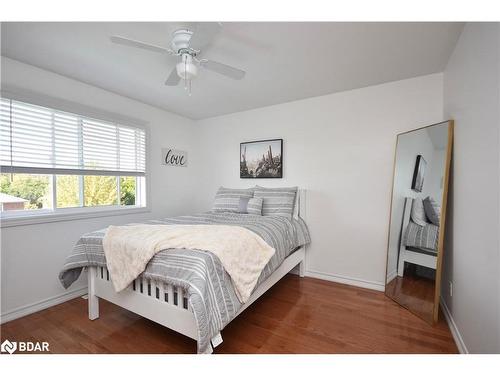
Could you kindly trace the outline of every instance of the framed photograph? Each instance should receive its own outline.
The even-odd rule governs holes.
[[[418,192],[421,192],[423,187],[424,180],[426,167],[427,163],[426,162],[422,155],[418,155],[416,159],[415,167],[413,177],[411,189]]]
[[[265,140],[240,143],[240,178],[282,178],[283,158],[282,160],[283,140],[281,139],[273,139],[271,140]]]

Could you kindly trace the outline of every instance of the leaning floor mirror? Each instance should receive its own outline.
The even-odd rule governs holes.
[[[453,121],[447,121],[397,135],[395,158],[387,257],[385,294],[431,324],[437,322],[439,309],[441,269],[442,264],[448,187],[453,137]]]

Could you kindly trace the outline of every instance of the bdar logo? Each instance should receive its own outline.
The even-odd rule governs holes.
[[[5,340],[1,345],[0,348],[1,352],[5,353],[6,352],[10,353],[8,354],[13,354],[17,349],[17,343],[15,342],[10,342],[9,340]]]
[[[6,352],[12,354],[16,351],[20,353],[25,352],[49,352],[49,342],[25,342],[21,341],[17,342],[13,342],[6,340],[0,345],[0,350],[3,354]]]

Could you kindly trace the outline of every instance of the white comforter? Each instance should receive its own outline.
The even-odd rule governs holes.
[[[244,303],[248,300],[256,284],[263,269],[275,253],[275,249],[270,246],[257,234],[243,227],[223,225],[157,225],[140,224],[125,226],[109,226],[103,239],[103,246],[107,265],[115,290],[118,292],[124,289],[143,272],[150,259],[161,250],[170,249],[195,249],[208,251],[214,253],[220,260],[227,273],[229,274],[239,300]]]

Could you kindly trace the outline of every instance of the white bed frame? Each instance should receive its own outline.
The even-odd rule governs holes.
[[[90,321],[99,318],[99,297],[128,310],[198,341],[198,332],[195,319],[190,307],[184,290],[165,283],[160,283],[144,278],[137,278],[129,287],[118,293],[114,290],[107,267],[88,267],[88,312]],[[283,277],[298,265],[300,277],[304,277],[305,269],[305,250],[303,246],[288,256],[283,262],[253,293],[250,298],[240,309],[235,317],[240,314]],[[298,208],[303,218],[305,213],[305,190],[299,190],[299,201]],[[212,345],[208,350],[207,354],[212,353],[214,348],[223,342],[220,332],[210,340]]]
[[[437,265],[437,253],[435,256],[421,253],[414,251],[408,250],[404,244],[403,239],[404,233],[408,224],[409,224],[413,200],[411,197],[407,197],[405,201],[405,205],[403,219],[401,236],[399,256],[398,267],[398,276],[403,277],[404,275],[404,263],[406,262],[423,266],[434,269],[436,269]]]

